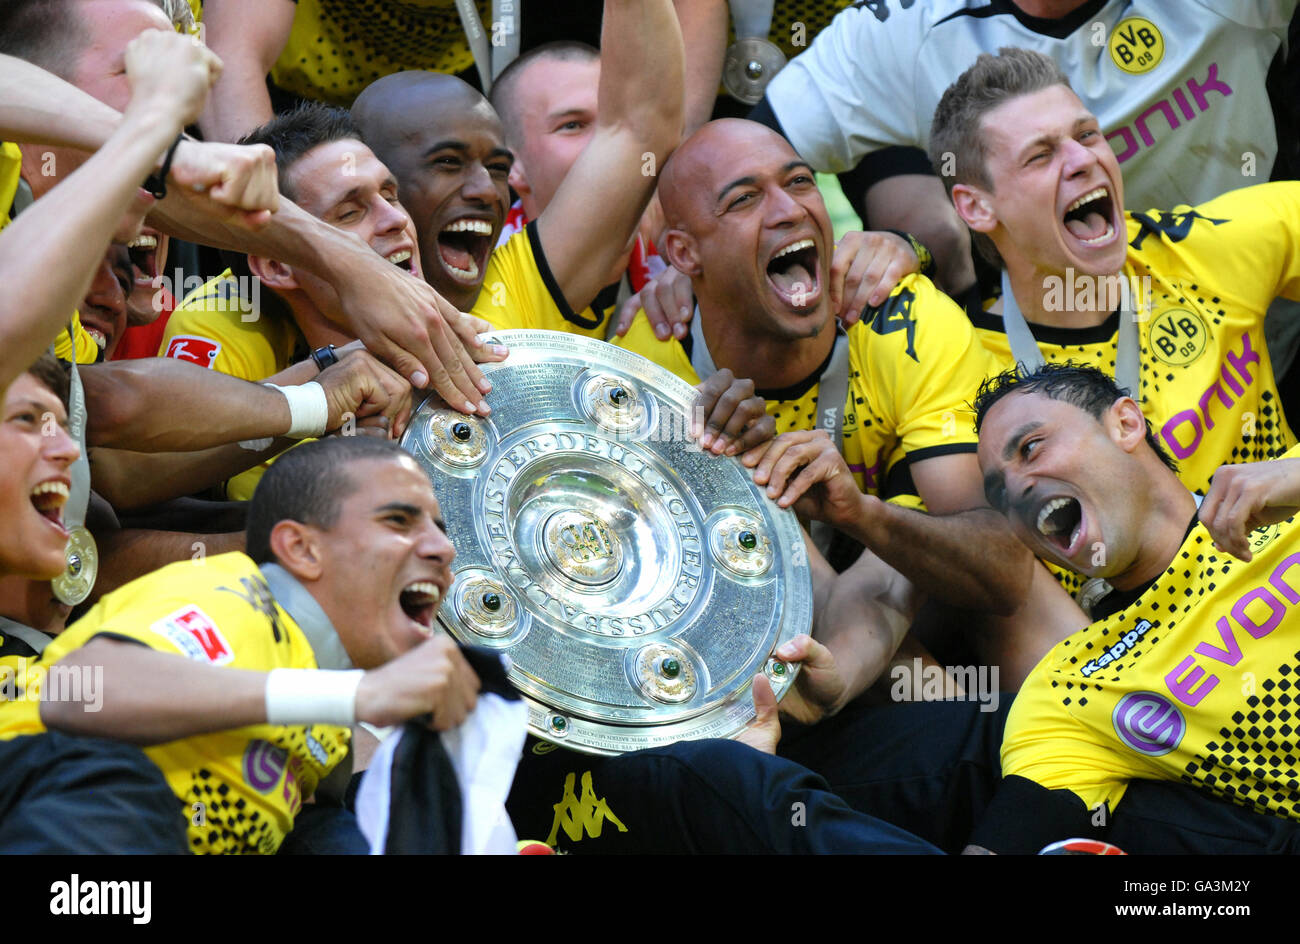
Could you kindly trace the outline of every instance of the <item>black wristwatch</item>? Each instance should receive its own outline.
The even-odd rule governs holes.
[[[311,356],[319,371],[323,371],[339,361],[335,345],[330,344],[318,348],[312,351]]]

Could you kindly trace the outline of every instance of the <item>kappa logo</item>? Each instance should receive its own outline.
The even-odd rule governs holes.
[[[916,322],[913,313],[913,305],[916,294],[909,289],[904,288],[891,295],[885,303],[876,309],[870,324],[871,330],[880,335],[886,335],[905,330],[907,343],[906,354],[919,364],[915,349]]]
[[[199,607],[191,605],[182,608],[154,623],[150,629],[172,642],[186,657],[196,661],[205,661],[215,665],[222,665],[231,662],[234,656],[231,646],[215,624]]]
[[[1144,213],[1132,212],[1131,217],[1140,224],[1140,230],[1130,244],[1133,249],[1141,249],[1141,245],[1149,235],[1156,234],[1163,235],[1172,243],[1177,243],[1186,239],[1196,221],[1200,220],[1215,226],[1228,222],[1228,219],[1216,219],[1203,216],[1195,210],[1189,209],[1180,211],[1155,211],[1154,216]]]
[[[561,802],[554,804],[555,816],[546,844],[554,848],[561,828],[571,841],[576,842],[587,836],[594,839],[600,837],[605,823],[610,822],[621,832],[628,832],[627,828],[612,811],[604,798],[598,798],[593,791],[591,771],[583,772],[581,780],[582,793],[580,799],[575,792],[575,773],[570,773],[566,776]]]
[[[187,361],[206,368],[212,368],[216,358],[223,347],[219,342],[198,336],[179,335],[174,337],[168,346],[165,356]]]

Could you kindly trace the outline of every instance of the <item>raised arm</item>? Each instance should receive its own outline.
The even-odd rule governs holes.
[[[125,117],[102,148],[81,167],[20,216],[0,236],[0,278],[7,287],[0,318],[6,343],[0,347],[0,389],[6,386],[48,346],[84,296],[107,247],[132,202],[139,199],[139,186],[184,124],[198,113],[218,66],[214,56],[181,36],[150,30],[131,42],[125,57],[134,92]],[[157,80],[162,73],[170,76],[166,83]]]
[[[203,9],[205,39],[210,48],[221,57],[225,68],[198,123],[207,140],[233,142],[272,118],[272,108],[265,79],[286,45],[292,29],[296,6],[291,0],[208,0]]]
[[[537,222],[548,265],[572,311],[583,311],[605,284],[611,267],[626,252],[656,184],[659,169],[679,140],[683,126],[683,45],[671,0],[606,0],[601,45],[602,66],[598,96],[597,124],[592,137]]]

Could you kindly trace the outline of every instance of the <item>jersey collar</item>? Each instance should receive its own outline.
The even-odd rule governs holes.
[[[313,650],[319,669],[346,670],[354,668],[338,634],[322,607],[302,584],[281,566],[271,561],[259,566],[273,596],[306,637]]]

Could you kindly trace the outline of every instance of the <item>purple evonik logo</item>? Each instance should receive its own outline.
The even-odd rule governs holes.
[[[1186,722],[1177,706],[1160,694],[1149,692],[1128,693],[1117,703],[1112,716],[1113,726],[1120,739],[1131,749],[1149,756],[1161,756],[1174,750],[1182,740],[1187,728]]]

